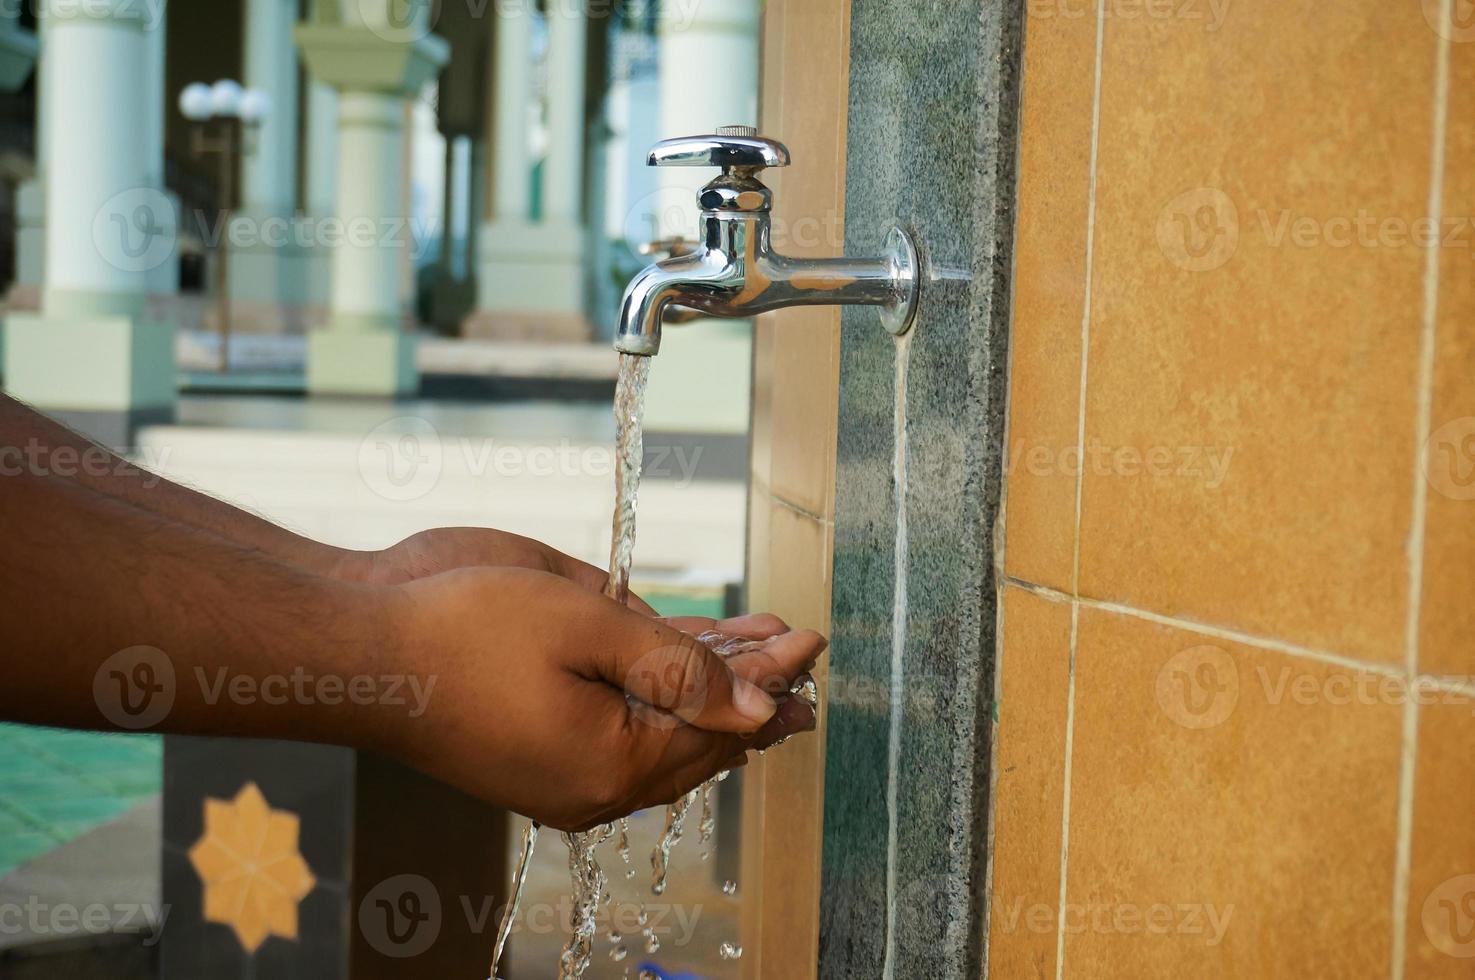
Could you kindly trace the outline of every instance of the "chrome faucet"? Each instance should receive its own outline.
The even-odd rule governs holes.
[[[787,307],[811,305],[866,305],[878,307],[885,327],[896,336],[907,332],[915,315],[919,289],[919,257],[910,235],[896,227],[887,236],[884,253],[876,258],[795,259],[776,254],[771,243],[772,191],[757,178],[762,169],[789,166],[791,154],[783,144],[761,137],[750,126],[720,128],[716,134],[666,140],[654,146],[646,162],[651,166],[719,166],[723,172],[698,192],[701,241],[693,251],[672,255],[644,269],[630,284],[625,294],[614,346],[623,353],[650,356],[659,352],[662,324],[668,313],[686,318],[688,310],[707,317],[740,318]]]

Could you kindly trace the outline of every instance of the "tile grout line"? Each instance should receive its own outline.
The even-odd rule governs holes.
[[[1086,236],[1084,262],[1084,288],[1081,331],[1080,372],[1078,396],[1077,452],[1083,454],[1086,427],[1090,330],[1091,325],[1102,92],[1106,0],[1098,0],[1097,7],[1090,152],[1088,176]],[[1071,814],[1076,681],[1078,661],[1079,601],[1072,601],[1066,715],[1062,776],[1061,833],[1056,933],[1056,980],[1063,980],[1064,971],[1070,818]],[[1072,575],[1073,599],[1078,600],[1080,587],[1081,545],[1084,467],[1078,467],[1076,475]]]
[[[767,495],[772,501],[788,511],[826,527],[834,527],[834,521],[811,511],[787,499],[775,492],[769,491]]]
[[[1405,679],[1413,684],[1419,671],[1424,554],[1427,525],[1427,488],[1424,480],[1425,448],[1432,422],[1434,369],[1436,354],[1442,241],[1436,240],[1426,245],[1422,325],[1415,429],[1411,528],[1406,549],[1408,557],[1408,590],[1405,627]],[[1394,870],[1390,976],[1395,980],[1404,980],[1407,955],[1407,919],[1410,887],[1419,719],[1419,699],[1409,698],[1404,707],[1397,821],[1396,865]],[[1432,113],[1431,159],[1427,216],[1436,227],[1442,226],[1450,76],[1451,42],[1444,31],[1435,31],[1436,63]],[[1453,0],[1442,0],[1440,14],[1442,25],[1454,24]]]
[[[1003,576],[1004,585],[1020,589],[1046,601],[1062,604],[1079,604],[1084,607],[1174,628],[1184,631],[1302,659],[1399,680],[1410,680],[1402,666],[1392,666],[1233,629],[1167,615],[1121,603],[1084,596],[1077,598],[1057,589],[1010,576]],[[1417,674],[1410,681],[1414,686],[1475,699],[1475,676],[1465,677]]]
[[[907,440],[908,376],[912,334],[908,333],[895,340],[894,419],[894,451],[893,472],[896,515],[894,551],[894,571],[889,703],[886,804],[887,810],[886,896],[885,939],[882,974],[883,980],[893,980],[896,971],[897,893],[899,878],[899,806],[903,716],[905,701],[905,660],[908,614],[908,532],[907,515],[908,495]]]

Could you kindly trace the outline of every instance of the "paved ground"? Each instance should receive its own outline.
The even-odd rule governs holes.
[[[160,790],[162,745],[158,737],[71,732],[0,724],[0,875],[119,816]]]

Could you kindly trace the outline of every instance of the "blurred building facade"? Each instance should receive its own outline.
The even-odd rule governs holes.
[[[652,174],[639,164],[649,141],[756,119],[758,0],[713,4],[635,0],[601,4],[563,0],[451,0],[429,4],[390,0],[225,0],[205,6],[155,0],[36,0],[0,23],[0,80],[10,132],[1,171],[12,201],[0,276],[6,296],[2,372],[7,390],[117,443],[140,424],[170,418],[177,386],[176,347],[221,345],[222,315],[238,344],[260,336],[305,337],[305,389],[311,393],[398,396],[417,389],[416,335],[573,342],[606,337],[624,281],[640,267],[639,245],[694,230],[697,172]],[[270,111],[237,130],[239,157],[223,169],[178,105],[185,86],[224,78],[263,94]],[[439,132],[437,172],[427,174],[425,136],[414,123],[429,111]]]

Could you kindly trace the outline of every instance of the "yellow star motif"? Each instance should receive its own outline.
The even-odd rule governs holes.
[[[204,885],[204,920],[231,926],[245,951],[253,954],[270,934],[289,940],[298,937],[298,905],[317,883],[298,849],[299,816],[271,809],[255,783],[247,783],[232,802],[206,798],[204,806],[205,833],[188,854]]]

